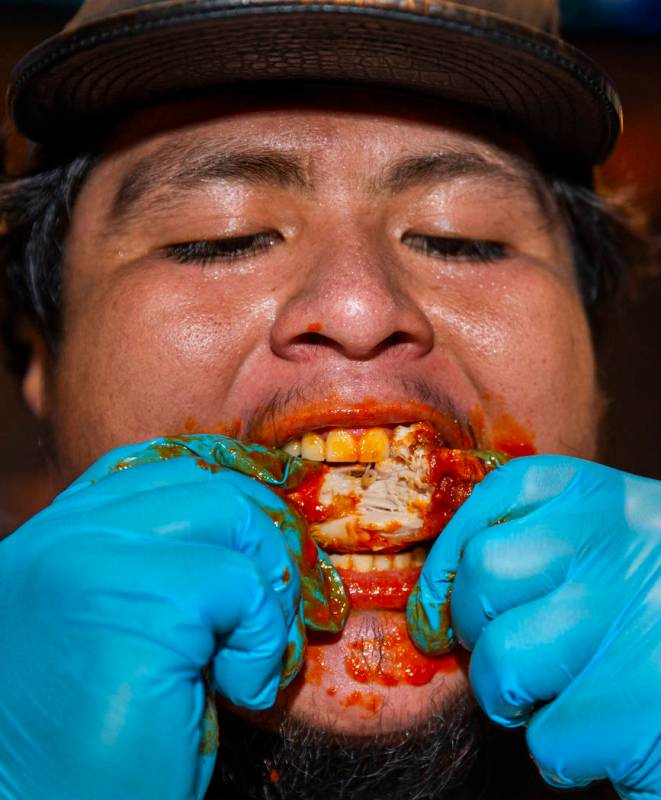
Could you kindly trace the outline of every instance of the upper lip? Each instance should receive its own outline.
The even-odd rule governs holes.
[[[300,437],[303,433],[322,428],[334,427],[338,428],[367,427],[382,425],[408,424],[420,421],[430,421],[440,435],[445,445],[452,448],[470,449],[476,446],[474,434],[469,424],[431,406],[420,402],[382,402],[367,400],[355,403],[331,403],[326,400],[296,408],[284,415],[266,418],[248,435],[251,440],[272,447],[280,447],[289,440]]]

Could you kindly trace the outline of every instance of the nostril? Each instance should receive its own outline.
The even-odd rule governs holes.
[[[369,294],[369,302],[363,297],[361,302],[352,295],[359,292],[357,288],[346,294],[297,295],[281,309],[271,329],[270,343],[273,353],[285,359],[307,361],[318,358],[332,357],[333,352],[352,360],[370,360],[383,355],[398,358],[417,358],[426,354],[433,347],[434,330],[424,309],[406,297],[386,296],[385,292]]]
[[[373,350],[373,355],[376,356],[387,351],[405,350],[410,346],[414,348],[419,348],[420,342],[416,336],[402,331],[395,331],[379,343]]]
[[[327,335],[310,330],[313,326],[309,326],[307,331],[299,334],[291,339],[289,345],[293,352],[297,351],[301,353],[310,347],[329,347],[342,353],[345,349],[344,345],[340,342]],[[400,331],[395,331],[380,342],[363,350],[359,354],[361,358],[373,358],[387,351],[409,345],[416,346],[418,341],[415,335]]]
[[[395,331],[383,340],[380,345],[381,349],[385,349],[404,344],[410,344],[415,343],[416,337],[410,334],[408,334],[402,331]]]
[[[331,340],[326,336],[315,331],[309,331],[298,335],[291,340],[291,344],[296,345],[313,345],[332,344]]]

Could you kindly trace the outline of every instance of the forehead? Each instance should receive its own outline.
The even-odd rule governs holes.
[[[325,90],[297,89],[227,91],[156,105],[128,116],[111,132],[79,199],[76,215],[105,226],[108,233],[131,219],[142,218],[148,210],[171,212],[171,199],[184,193],[210,191],[224,182],[307,190],[322,202],[333,202],[330,193],[372,200],[402,193],[413,186],[462,183],[464,178],[497,194],[502,204],[522,201],[544,220],[554,216],[554,205],[531,148],[523,139],[465,106],[371,89],[329,89]]]
[[[154,156],[161,158],[160,171],[164,173],[176,160],[201,157],[204,152],[219,148],[226,151],[252,145],[299,154],[307,171],[323,172],[324,166],[353,165],[361,161],[367,170],[380,167],[384,162],[408,154],[420,154],[440,151],[469,152],[528,177],[539,173],[533,152],[524,139],[470,108],[430,99],[371,89],[329,88],[320,94],[318,90],[281,88],[224,92],[157,105],[129,116],[111,133],[103,157],[132,170],[137,166],[159,165]]]
[[[318,124],[317,133],[323,137],[324,129],[333,130],[333,121],[358,122],[363,119],[405,130],[415,127],[421,129],[455,128],[456,132],[484,138],[506,147],[528,150],[522,141],[510,131],[483,113],[468,106],[428,97],[375,88],[347,87],[325,87],[322,92],[319,88],[278,86],[274,88],[252,87],[244,90],[230,89],[156,104],[128,115],[113,132],[113,139],[124,144],[161,133],[173,132],[185,125],[202,125],[214,122],[233,124],[241,122],[256,132],[263,129],[265,119],[278,118],[283,122],[304,119],[310,124],[326,119],[328,125]]]

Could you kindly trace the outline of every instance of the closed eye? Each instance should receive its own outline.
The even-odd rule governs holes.
[[[481,240],[450,237],[439,237],[407,233],[403,235],[401,241],[412,249],[417,250],[430,257],[451,261],[492,263],[507,258],[508,254],[506,246],[498,242],[487,240]]]
[[[282,235],[276,231],[267,231],[254,234],[228,238],[196,241],[167,246],[162,251],[166,257],[182,264],[196,264],[205,265],[217,262],[231,262],[254,255],[269,249],[283,240]]]

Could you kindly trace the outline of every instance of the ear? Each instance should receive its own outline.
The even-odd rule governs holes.
[[[22,386],[23,397],[31,411],[40,419],[46,417],[48,410],[47,383],[48,353],[44,337],[33,328],[28,334],[26,338],[31,351],[27,369],[23,379]]]

